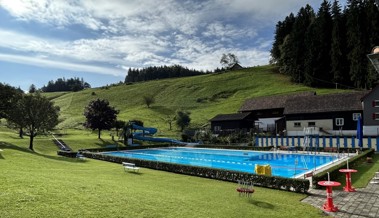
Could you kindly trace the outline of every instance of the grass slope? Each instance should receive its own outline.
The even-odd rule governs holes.
[[[182,78],[158,80],[153,81],[136,83],[131,85],[120,85],[103,88],[90,89],[72,93],[49,94],[49,96],[61,109],[61,122],[57,128],[69,128],[80,127],[84,120],[83,111],[85,106],[92,100],[97,98],[106,99],[110,102],[110,105],[121,111],[117,119],[124,120],[138,119],[144,121],[145,126],[157,127],[159,131],[157,135],[176,135],[178,131],[175,126],[173,131],[169,131],[169,126],[164,120],[169,115],[173,115],[178,110],[183,110],[191,112],[191,127],[198,127],[208,123],[209,120],[218,114],[232,113],[236,113],[245,100],[253,97],[282,94],[306,91],[317,91],[318,95],[337,91],[333,89],[316,89],[297,84],[292,83],[287,76],[281,74],[275,73],[273,65],[260,67],[249,68],[237,71],[218,74],[210,74],[198,76]],[[156,102],[148,109],[142,99],[145,95],[154,95]]]
[[[120,164],[111,163],[88,159],[84,161],[56,156],[56,148],[47,137],[36,137],[36,152],[32,152],[27,149],[27,139],[17,139],[15,132],[0,128],[0,160],[0,205],[1,217],[162,217],[318,217],[322,217],[322,211],[299,201],[307,195],[256,187],[252,198],[239,197],[235,189],[237,184],[147,169],[143,168],[139,173],[125,173]],[[70,134],[74,143],[76,138]]]

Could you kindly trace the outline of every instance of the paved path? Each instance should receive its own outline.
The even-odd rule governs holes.
[[[333,190],[333,204],[338,207],[339,211],[337,212],[324,212],[330,216],[340,218],[379,218],[379,184],[375,184],[369,183],[366,188],[360,188],[355,192],[345,192],[341,190]],[[326,200],[326,189],[320,190],[312,189],[309,190],[310,196],[301,201],[321,209]],[[342,187],[346,184],[341,184]]]

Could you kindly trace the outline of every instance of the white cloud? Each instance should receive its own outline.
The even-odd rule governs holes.
[[[261,1],[257,0],[211,0],[205,1],[157,0],[91,0],[0,0],[0,6],[18,21],[26,23],[31,22],[48,26],[46,32],[50,28],[54,28],[66,30],[68,35],[76,31],[77,25],[81,27],[80,31],[92,33],[91,38],[87,38],[82,35],[76,39],[72,40],[55,37],[37,37],[31,32],[25,33],[18,30],[0,29],[0,47],[3,51],[1,59],[19,63],[25,59],[28,64],[52,66],[55,62],[60,68],[89,70],[91,65],[98,66],[106,66],[104,72],[117,73],[122,68],[177,64],[199,69],[213,69],[220,66],[219,61],[222,54],[230,52],[236,54],[242,64],[247,66],[267,64],[272,39],[262,38],[257,33],[268,26],[274,27],[277,21],[281,19],[290,12],[296,12],[302,6],[309,2],[320,4],[315,0],[288,0],[284,1],[270,0]],[[258,42],[256,47],[240,46],[245,41]],[[99,73],[104,70],[94,66],[94,71]]]
[[[214,7],[213,11],[218,11],[221,13],[226,12],[227,16],[233,16],[237,17],[240,16],[244,18],[251,19],[252,23],[263,25],[267,25],[277,21],[281,20],[291,12],[295,14],[299,11],[299,9],[307,4],[313,5],[317,7],[321,4],[321,0],[287,0],[283,1],[273,0],[212,0],[214,4],[209,4]]]
[[[0,60],[3,61],[28,65],[42,67],[58,69],[70,70],[76,72],[74,71],[86,72],[102,74],[107,74],[115,76],[125,76],[125,71],[121,69],[101,67],[99,66],[72,63],[46,59],[39,57],[34,57],[17,55],[3,54],[0,53]]]

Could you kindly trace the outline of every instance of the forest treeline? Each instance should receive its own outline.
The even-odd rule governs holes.
[[[87,88],[91,88],[90,84],[84,81],[83,78],[81,79],[74,77],[76,78],[71,78],[66,80],[65,78],[60,78],[55,81],[52,80],[48,82],[48,84],[42,87],[41,90],[41,91],[46,92],[50,92],[69,91],[79,91]]]
[[[174,65],[172,66],[154,66],[148,67],[141,69],[129,69],[127,75],[125,79],[125,83],[138,82],[142,81],[146,81],[158,79],[172,78],[179,77],[184,77],[200,75],[206,73],[210,73],[187,68],[179,65]]]
[[[271,63],[278,64],[280,72],[284,73],[290,76],[292,81],[315,87],[333,87],[337,85],[343,88],[353,87],[358,88],[370,88],[376,84],[378,79],[378,74],[371,65],[367,56],[371,51],[373,47],[379,45],[379,9],[374,0],[347,0],[347,5],[343,8],[337,0],[331,2],[324,0],[316,13],[310,5],[303,7],[298,11],[297,15],[289,14],[283,21],[279,21],[276,26],[275,37],[271,53],[272,58]]]

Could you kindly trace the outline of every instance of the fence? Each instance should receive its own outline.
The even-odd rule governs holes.
[[[351,149],[359,148],[358,144],[358,140],[355,136],[350,137],[346,136],[339,137],[339,136],[335,137],[331,136],[310,136],[308,146],[313,148],[314,147],[318,148],[322,147],[325,148],[329,147],[346,148],[353,148]],[[255,145],[260,147],[277,146],[289,146],[287,147],[295,146],[295,147],[299,146],[303,146],[304,136],[255,136]],[[367,137],[363,138],[363,148],[374,148],[378,153],[379,149],[379,136],[375,137]]]

